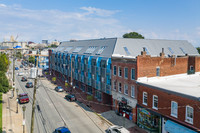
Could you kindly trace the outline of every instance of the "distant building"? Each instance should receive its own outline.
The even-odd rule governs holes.
[[[48,45],[48,40],[42,40],[42,44],[44,44]]]
[[[42,69],[46,69],[49,68],[49,54],[47,49],[40,51],[40,56],[38,58],[39,59],[38,63],[38,67]],[[37,57],[35,57],[35,64],[37,60],[37,58]]]

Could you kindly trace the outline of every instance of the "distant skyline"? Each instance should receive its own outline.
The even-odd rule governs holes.
[[[142,0],[72,0],[0,0],[0,42],[4,39],[9,40],[12,34],[15,38],[18,34],[18,41],[31,41],[40,43],[44,40],[49,40],[49,42],[54,40],[65,41],[72,39],[82,40],[87,39],[92,39],[116,37],[122,37],[123,34],[134,31],[140,33],[147,39],[158,39],[181,40],[187,40],[196,47],[200,47],[200,0],[150,0],[148,1]]]

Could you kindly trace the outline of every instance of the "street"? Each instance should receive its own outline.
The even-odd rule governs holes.
[[[85,110],[76,103],[67,101],[64,97],[67,94],[64,92],[59,93],[54,90],[55,85],[52,85],[48,80],[44,78],[41,80],[40,78],[38,81],[37,91],[36,95],[35,122],[34,132],[37,133],[51,133],[57,128],[63,126],[67,126],[70,130],[73,133],[98,133],[105,132],[105,130],[109,125],[107,124],[99,118],[92,112],[88,111]],[[26,127],[28,132],[30,132],[31,120],[32,107],[33,97],[33,88],[26,88],[25,86],[26,82],[22,82],[21,79],[22,76],[18,76],[18,72],[23,72],[25,76],[29,77],[30,68],[29,70],[24,70],[24,68],[20,68],[20,70],[16,71],[15,70],[16,83],[15,81],[16,87],[17,88],[19,88],[19,93],[28,93],[29,98],[30,102],[23,105],[26,105],[25,118],[26,116]],[[21,63],[17,61],[16,60],[16,64],[18,67]],[[34,83],[34,79],[28,79],[28,81],[30,81]],[[23,104],[19,106],[22,107]]]

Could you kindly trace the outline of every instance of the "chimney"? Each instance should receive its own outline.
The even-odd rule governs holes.
[[[145,46],[144,48],[143,46],[143,51],[141,51],[141,54],[144,58],[146,55]]]
[[[160,57],[163,58],[165,57],[164,48],[162,48],[162,52],[160,53]]]

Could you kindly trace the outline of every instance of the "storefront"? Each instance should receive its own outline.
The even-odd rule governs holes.
[[[151,111],[146,110],[146,109],[141,107],[137,107],[137,125],[141,128],[147,129],[148,130],[152,133],[161,133],[161,116]]]
[[[118,107],[119,105],[118,112],[120,116],[126,116],[124,117],[130,120],[133,120],[133,116],[132,109],[133,111],[132,106],[131,108],[128,104],[127,106],[127,102],[124,102],[123,101],[119,102],[119,103]]]
[[[165,123],[165,125],[163,125],[163,133],[198,133],[192,130],[177,123],[173,121],[169,120],[168,119]]]

